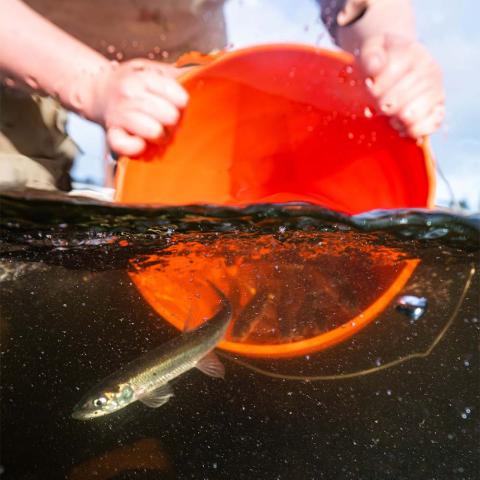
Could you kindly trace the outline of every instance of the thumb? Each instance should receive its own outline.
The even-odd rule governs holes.
[[[387,58],[383,36],[374,36],[365,41],[360,50],[359,58],[362,67],[366,75],[374,77],[378,75],[384,68],[387,62]]]

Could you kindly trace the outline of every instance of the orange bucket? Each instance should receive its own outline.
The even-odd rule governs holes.
[[[179,125],[164,144],[149,146],[141,158],[118,160],[116,200],[123,203],[169,205],[208,204],[240,206],[256,203],[304,201],[349,214],[378,209],[431,207],[434,194],[434,166],[427,142],[419,143],[401,136],[390,126],[388,118],[378,112],[352,56],[301,45],[267,45],[224,53],[211,60],[201,56],[194,61],[204,64],[187,72],[179,79],[191,96]],[[405,285],[417,266],[417,260],[399,262],[395,251],[380,257],[358,245],[357,267],[346,265],[356,247],[355,240],[340,239],[340,244],[349,247],[348,253],[338,252],[338,236],[330,250],[310,249],[307,238],[303,247],[293,246],[292,252],[303,257],[289,261],[291,252],[280,248],[256,243],[221,240],[214,250],[194,244],[154,255],[142,266],[133,259],[130,277],[146,300],[160,316],[181,330],[188,316],[192,326],[215,314],[218,304],[204,279],[211,280],[229,296],[235,311],[232,328],[219,347],[241,355],[272,358],[293,357],[325,349],[343,341],[365,327],[384,310]],[[378,284],[370,289],[374,296],[344,311],[338,324],[319,334],[316,324],[304,328],[311,334],[296,337],[285,331],[282,338],[275,337],[276,319],[286,315],[280,300],[290,295],[284,289],[312,274],[311,290],[332,296],[332,306],[343,302],[340,292],[356,291],[358,282],[377,274]],[[358,276],[339,286],[338,273],[342,269]],[[293,304],[308,308],[313,299],[303,298],[300,290]],[[323,316],[334,315],[326,303],[322,299]],[[287,272],[278,277],[275,269],[280,265]],[[253,310],[255,298],[263,299],[257,310]],[[293,310],[289,317],[294,324],[299,315]],[[298,264],[305,270],[298,274]],[[272,330],[274,343],[269,340]]]
[[[412,139],[400,137],[390,125],[387,117],[378,112],[352,56],[301,45],[265,45],[224,53],[206,65],[192,69],[179,79],[190,95],[190,100],[179,126],[165,144],[149,146],[141,158],[119,160],[116,182],[116,200],[124,203],[178,205],[200,203],[205,204],[240,205],[269,202],[305,201],[350,214],[376,209],[426,207],[432,206],[435,186],[433,160],[426,141],[419,145]]]

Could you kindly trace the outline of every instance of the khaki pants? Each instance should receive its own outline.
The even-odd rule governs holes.
[[[12,190],[30,188],[49,190],[59,189],[66,191],[71,190],[71,184],[69,172],[78,149],[72,140],[68,136],[65,129],[67,113],[55,99],[17,92],[5,87],[0,87],[0,190]]]

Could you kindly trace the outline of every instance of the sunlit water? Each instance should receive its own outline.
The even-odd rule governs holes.
[[[393,211],[348,217],[307,205],[255,206],[240,210],[200,206],[172,209],[131,209],[86,201],[37,197],[6,196],[2,197],[0,274],[1,298],[1,477],[7,479],[226,479],[418,479],[478,479],[479,400],[480,396],[478,340],[480,327],[478,291],[479,216],[459,217],[446,212]],[[71,419],[72,407],[91,386],[132,359],[182,333],[172,324],[199,323],[209,315],[203,296],[207,279],[227,292],[234,308],[234,320],[220,354],[227,370],[225,381],[210,378],[193,369],[174,383],[175,397],[157,410],[138,403],[109,416],[87,422]],[[318,343],[288,356],[281,353],[284,346],[315,338]],[[332,330],[344,335],[328,345],[320,345]],[[266,353],[252,358],[243,348]],[[163,301],[173,291],[176,305]],[[376,315],[367,314],[374,303]]]

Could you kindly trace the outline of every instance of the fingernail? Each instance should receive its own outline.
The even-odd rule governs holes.
[[[179,115],[179,111],[174,106],[169,104],[167,108],[164,111],[164,115],[165,121],[169,124],[174,124],[178,121]]]
[[[186,91],[179,85],[178,84],[174,84],[168,87],[172,96],[173,97],[174,97],[175,102],[179,107],[183,107],[187,104],[188,100],[188,95]]]
[[[389,102],[384,102],[386,103],[382,103],[380,106],[381,111],[385,113],[389,113],[392,109],[393,108],[393,104]]]
[[[415,113],[413,109],[406,109],[402,116],[404,119],[409,120],[413,119]]]

